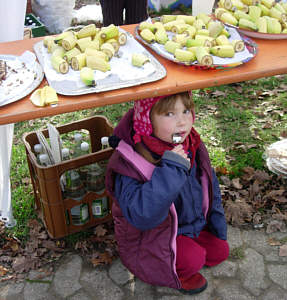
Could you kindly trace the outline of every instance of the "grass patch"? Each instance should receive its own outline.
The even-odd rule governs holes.
[[[242,247],[238,247],[233,249],[232,249],[230,253],[230,257],[234,259],[243,259],[245,256],[244,248]]]

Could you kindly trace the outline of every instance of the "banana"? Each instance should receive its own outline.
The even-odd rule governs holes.
[[[201,29],[197,31],[196,34],[199,35],[209,36],[209,30],[207,29]]]
[[[219,19],[225,23],[236,26],[238,25],[238,21],[237,20],[232,14],[228,12],[225,12],[221,14]]]
[[[81,51],[77,48],[75,47],[70,50],[66,52],[65,53],[63,57],[70,65],[71,58],[81,53]]]
[[[174,15],[162,15],[160,18],[160,22],[164,24],[169,22],[172,21],[176,20],[176,17],[178,16]]]
[[[190,51],[188,51],[181,49],[176,49],[174,55],[175,59],[179,61],[179,62],[190,63],[196,60],[196,57],[194,53]]]
[[[153,32],[154,32],[154,28],[152,23],[146,21],[142,21],[139,25],[139,29],[140,31],[144,29],[148,29],[152,31]]]
[[[174,54],[174,53],[176,49],[180,49],[181,47],[180,43],[175,42],[170,40],[169,40],[165,43],[164,47],[167,52]]]
[[[72,31],[66,31],[64,32],[63,32],[55,36],[54,40],[55,42],[56,43],[60,45],[61,45],[62,40],[67,37],[72,35],[73,36],[74,36],[74,32]]]
[[[280,34],[282,30],[282,27],[278,19],[277,19],[270,17],[266,16],[263,18],[266,18],[267,22],[267,32],[273,34]]]
[[[261,9],[261,16],[269,16],[270,9],[268,8],[264,5],[260,3],[259,5],[258,3],[258,7],[262,8]]]
[[[275,8],[281,12],[283,13],[287,13],[286,12],[284,8],[281,4],[277,2],[274,6],[274,8]]]
[[[154,32],[158,31],[159,30],[165,30],[164,27],[163,23],[162,23],[158,21],[154,23],[153,24]]]
[[[196,19],[193,24],[194,27],[198,30],[202,29],[206,29],[206,24],[200,19]]]
[[[280,4],[284,9],[287,14],[287,2],[285,2],[281,1]]]
[[[43,38],[43,43],[44,47],[46,47],[47,48],[49,41],[52,41],[50,40],[54,41],[55,39],[55,37],[53,36],[45,36],[44,40]]]
[[[254,5],[258,5],[260,2],[260,0],[241,0],[245,5],[249,6]]]
[[[94,70],[98,70],[104,72],[110,71],[111,69],[109,62],[108,62],[105,60],[95,56],[87,56],[86,59],[86,63],[87,67],[88,67]]]
[[[263,17],[260,17],[256,22],[256,24],[258,28],[258,32],[263,33],[267,33],[267,19]]]
[[[253,31],[257,31],[258,29],[256,24],[252,21],[251,21],[244,19],[240,19],[238,23],[239,28],[252,30]]]
[[[184,47],[188,38],[186,35],[187,34],[177,34],[172,37],[172,41],[179,43],[182,46],[180,47]]]
[[[195,34],[195,40],[198,40],[203,41],[203,46],[210,47],[216,44],[215,39],[211,37],[197,34],[196,36]]]
[[[54,40],[48,40],[47,43],[47,49],[48,53],[52,53],[54,49],[56,49],[58,46],[59,45],[55,43]]]
[[[206,25],[211,21],[211,17],[204,13],[199,13],[196,17],[197,20],[200,19],[204,22],[205,26]]]
[[[74,34],[70,34],[72,35],[69,35],[62,39],[61,42],[62,47],[67,51],[71,50],[76,44],[77,43],[77,39]]]
[[[186,30],[182,33],[186,34],[189,38],[193,38],[194,37],[196,33],[196,29],[195,27],[190,25],[190,26],[187,27]]]
[[[220,46],[215,46],[211,48],[210,49],[210,53],[216,56],[222,57],[225,58],[230,58],[234,57],[235,53],[234,47],[231,45],[222,45]]]
[[[176,25],[172,26],[171,31],[172,32],[176,34],[180,34],[187,30],[187,28],[191,25],[185,24],[174,24]]]
[[[53,49],[52,54],[52,55],[57,56],[59,56],[63,58],[66,51],[60,46],[58,45]]]
[[[95,36],[99,30],[96,26],[95,24],[90,24],[88,25],[87,25],[80,29],[76,34],[78,39],[80,39],[82,38]]]
[[[244,12],[240,10],[236,10],[233,14],[236,18],[238,20],[241,18],[248,19],[246,20],[251,20],[251,18],[249,14],[245,13]]]
[[[121,46],[126,44],[127,40],[127,36],[126,33],[122,32],[120,32],[118,37],[118,41]]]
[[[203,47],[200,46],[196,48],[196,58],[198,62],[199,65],[206,66],[211,66],[213,63],[213,59],[212,57],[206,49],[207,48]]]
[[[229,14],[229,11],[223,8],[218,7],[218,8],[215,9],[214,13],[217,19],[221,19],[221,15],[224,13],[228,12]]]
[[[140,31],[140,35],[146,42],[151,43],[155,42],[155,35],[148,29],[142,29],[144,30]]]
[[[86,55],[85,53],[81,53],[71,58],[71,65],[72,69],[76,71],[80,70],[84,67],[86,66]]]
[[[155,34],[155,38],[157,43],[162,44],[164,45],[168,40],[168,36],[164,28],[162,29],[157,30]]]
[[[235,52],[240,52],[244,50],[245,49],[245,45],[243,41],[241,40],[233,40],[232,39],[231,44],[233,47]]]
[[[58,97],[56,92],[55,89],[47,85],[41,89],[41,96],[40,96],[45,105],[50,105],[58,103]]]
[[[204,39],[199,37],[200,38],[194,39],[187,39],[186,42],[186,46],[187,48],[201,46],[207,47],[211,47],[212,44],[211,43],[208,39]]]
[[[81,51],[82,52],[84,52],[87,47],[90,47],[89,43],[92,41],[91,36],[89,36],[87,37],[81,38],[76,41],[76,43],[78,47]],[[98,44],[99,46],[99,41]]]
[[[192,47],[186,48],[186,50],[191,52],[195,54],[196,56],[196,50],[198,47],[199,46],[196,46]],[[210,48],[208,47],[204,47],[208,54],[210,52]]]
[[[108,56],[104,52],[96,50],[97,49],[86,48],[85,52],[86,56],[93,56],[97,57],[101,59],[104,59],[105,61],[109,61],[109,60]]]
[[[231,0],[220,0],[219,2],[223,8],[224,8],[228,10],[232,10],[233,5]]]
[[[227,29],[225,28],[224,27],[221,33],[222,34],[223,34],[229,38],[231,35]]]
[[[56,71],[60,73],[65,74],[69,71],[69,66],[67,62],[62,57],[56,56],[51,56],[51,62],[52,66]]]
[[[269,12],[269,16],[274,18],[277,19],[282,22],[286,22],[287,21],[287,17],[286,13],[283,13],[274,7],[271,7]]]
[[[186,24],[184,20],[183,19],[179,19],[177,20],[171,21],[164,24],[164,27],[166,31],[171,31],[171,29],[174,25],[179,24]]]
[[[214,38],[215,38],[220,35],[224,27],[221,22],[215,21],[211,21],[208,26],[209,36],[213,37]]]
[[[83,67],[80,72],[80,78],[85,85],[90,86],[95,86],[96,84],[94,77],[94,70],[88,67]]]
[[[110,43],[114,48],[116,53],[119,49],[120,47],[119,41],[118,43],[118,40],[114,39],[110,39],[105,42]],[[97,50],[99,50],[98,48]]]
[[[106,27],[102,27],[100,31],[100,35],[103,40],[107,40],[112,38],[116,38],[119,34],[119,28],[113,24],[110,24],[110,25]]]
[[[93,41],[97,41],[100,47],[105,41],[104,40],[104,39],[101,38],[100,33],[99,31],[95,36],[94,35]]]
[[[251,21],[256,22],[257,20],[261,15],[262,11],[260,7],[258,6],[249,6],[249,11],[248,13],[251,19]]]
[[[228,38],[224,35],[222,35],[218,36],[215,40],[216,40],[216,44],[219,45],[230,45],[230,42]]]
[[[146,63],[150,61],[150,59],[145,55],[141,53],[133,53],[132,56],[132,65],[137,67],[141,67]]]
[[[107,43],[103,43],[100,49],[100,50],[106,54],[108,56],[109,60],[113,57],[115,53],[115,49],[114,48],[112,45],[113,44]]]
[[[275,0],[261,0],[261,3],[265,6],[270,9],[271,7],[275,5]]]
[[[240,10],[246,13],[248,12],[248,6],[243,3],[242,1],[238,0],[231,0],[233,8],[235,7],[238,10]]]
[[[177,22],[178,20],[185,21],[183,22],[190,25],[194,25],[193,24],[196,18],[195,16],[187,15],[177,15],[176,18]]]

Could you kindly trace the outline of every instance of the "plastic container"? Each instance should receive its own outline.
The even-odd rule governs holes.
[[[38,143],[36,132],[27,133],[23,135],[23,140],[25,145],[29,169],[35,197],[35,207],[43,221],[51,238],[60,238],[68,235],[108,221],[112,219],[111,210],[111,199],[109,198],[105,189],[101,194],[93,191],[87,191],[80,201],[66,197],[62,191],[60,178],[66,171],[75,169],[76,170],[83,166],[98,163],[106,162],[110,157],[113,151],[113,148],[102,149],[101,140],[101,136],[108,136],[112,134],[113,129],[106,118],[102,116],[96,116],[57,127],[59,135],[84,129],[89,132],[91,152],[86,155],[70,159],[54,165],[46,167],[38,164],[34,151],[34,145]],[[103,199],[103,197],[108,197],[108,212],[95,217],[95,204],[98,199]],[[81,216],[84,216],[76,224],[71,212],[71,208],[77,207],[83,210]],[[47,139],[48,136],[48,130],[41,131]]]
[[[32,37],[39,37],[44,36],[46,35],[46,31],[45,26],[42,22],[31,13],[27,14],[26,13],[25,22],[25,27],[30,28],[32,32]]]

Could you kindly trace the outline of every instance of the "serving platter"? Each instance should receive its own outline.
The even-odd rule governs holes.
[[[159,55],[167,59],[176,63],[193,67],[196,69],[226,69],[236,67],[248,62],[256,56],[258,50],[256,43],[246,36],[240,33],[234,28],[228,27],[230,26],[225,26],[225,28],[230,34],[232,39],[240,39],[244,41],[245,47],[244,51],[235,53],[234,58],[224,58],[213,56],[213,65],[208,67],[199,65],[197,61],[192,62],[188,63],[181,62],[175,59],[174,55],[168,52],[164,49],[164,45],[155,42],[151,43],[146,42],[140,35],[139,24],[135,29],[135,35],[138,40],[151,49]],[[167,32],[170,41],[175,33]],[[151,20],[154,21],[159,21],[158,17]]]
[[[7,75],[5,80],[0,83],[0,106],[3,106],[12,103],[21,99],[26,96],[39,86],[44,77],[44,73],[40,64],[36,61],[36,57],[33,53],[29,52],[30,59],[33,55],[35,58],[27,62],[22,61],[20,56],[8,55],[0,55],[0,59],[6,62],[8,69]]]
[[[39,42],[34,45],[34,50],[40,63],[42,66],[49,85],[55,89],[57,93],[64,95],[73,96],[119,89],[143,84],[159,80],[166,76],[166,71],[163,65],[137,41],[130,33],[121,29],[119,29],[127,34],[127,41],[125,45],[121,46],[118,53],[118,57],[113,57],[110,62],[111,67],[111,71],[103,72],[96,70],[95,73],[96,86],[93,87],[87,86],[80,80],[80,71],[75,71],[70,68],[67,74],[60,74],[53,69],[50,60],[51,53],[49,54],[43,44],[43,41]],[[140,67],[132,66],[131,61],[132,53],[142,53],[149,58],[149,62]]]

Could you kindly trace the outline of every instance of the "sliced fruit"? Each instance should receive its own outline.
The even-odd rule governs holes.
[[[41,89],[41,95],[42,101],[43,101],[45,105],[56,104],[58,101],[58,97],[56,92],[55,89],[50,86],[47,85]]]
[[[83,67],[80,72],[80,78],[85,85],[90,86],[95,86],[96,84],[94,76],[94,70],[88,67]]]
[[[235,53],[234,49],[232,45],[222,45],[220,46],[215,46],[211,48],[210,49],[210,53],[216,56],[222,57],[225,58],[229,58],[234,57]]]
[[[30,99],[32,103],[36,106],[43,107],[45,104],[44,100],[41,97],[41,89],[38,89],[36,90],[31,94]]]
[[[137,67],[141,67],[146,63],[150,61],[150,59],[145,55],[141,53],[133,53],[132,56],[132,65]]]

